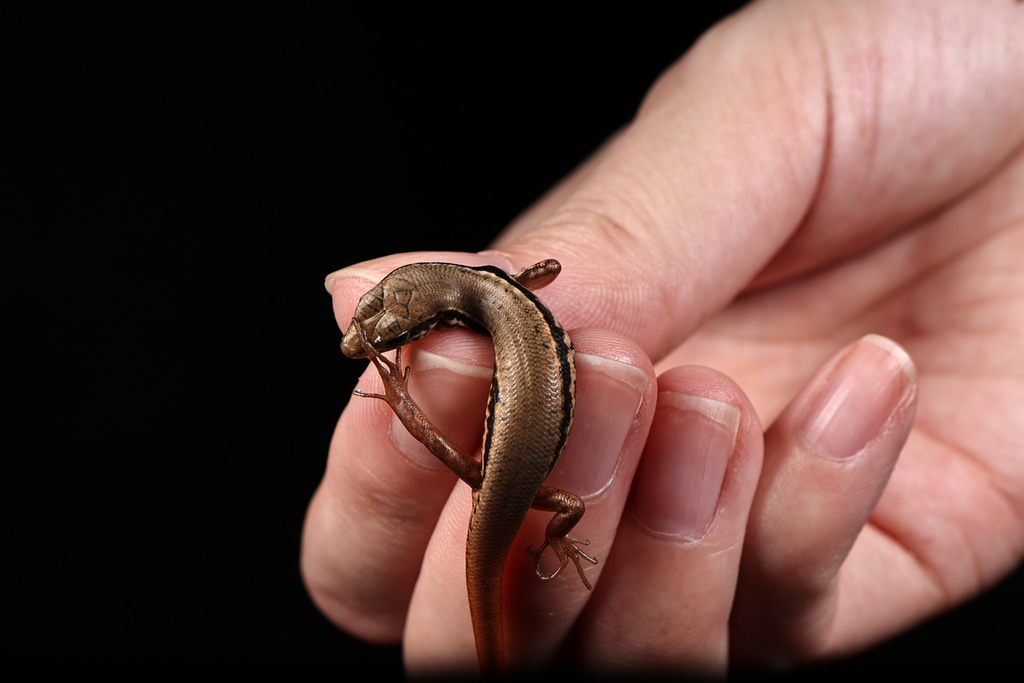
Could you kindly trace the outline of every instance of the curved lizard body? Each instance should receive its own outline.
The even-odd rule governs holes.
[[[502,577],[506,556],[530,506],[557,513],[547,527],[545,543],[535,552],[541,578],[555,578],[571,559],[589,590],[579,557],[597,564],[575,544],[588,543],[567,535],[585,512],[579,496],[542,485],[562,452],[571,426],[575,403],[575,366],[573,345],[568,335],[529,288],[540,288],[554,279],[561,269],[557,261],[547,259],[513,276],[493,267],[476,268],[446,263],[416,263],[396,269],[362,297],[341,346],[348,357],[368,356],[383,378],[386,394],[353,393],[386,400],[409,431],[473,488],[473,509],[467,537],[467,586],[478,655],[483,673],[494,673],[503,668]],[[400,346],[425,336],[436,326],[462,325],[490,333],[494,344],[495,362],[480,464],[438,431],[409,396],[401,364]],[[548,577],[540,573],[539,554],[550,545],[559,557],[559,568]],[[394,363],[380,355],[383,350],[400,349]]]

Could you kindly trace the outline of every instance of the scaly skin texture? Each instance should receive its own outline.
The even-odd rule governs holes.
[[[549,544],[559,557],[559,568],[547,578],[555,578],[571,559],[589,590],[579,557],[595,562],[575,545],[584,542],[567,535],[583,515],[584,507],[579,497],[542,484],[561,454],[571,426],[575,400],[575,367],[572,341],[547,309],[527,288],[544,286],[556,277],[561,266],[549,259],[512,277],[493,267],[475,268],[444,263],[420,263],[398,268],[362,297],[341,347],[348,357],[368,356],[381,374],[386,394],[355,393],[387,401],[409,431],[473,488],[473,510],[469,525],[466,557],[468,594],[479,661],[483,673],[495,673],[503,669],[502,577],[508,552],[530,506],[556,512],[547,530],[544,544],[535,552],[537,559]],[[495,367],[485,426],[482,465],[439,432],[409,396],[400,356],[400,346],[424,336],[437,325],[466,325],[489,332],[495,348]],[[380,355],[380,351],[399,347],[399,354],[394,363]]]

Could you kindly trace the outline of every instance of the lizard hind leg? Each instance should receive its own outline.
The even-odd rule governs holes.
[[[579,545],[589,545],[589,540],[571,537],[569,533],[584,515],[585,507],[579,496],[550,486],[544,486],[537,492],[532,508],[555,512],[545,531],[545,542],[536,550],[528,547],[527,552],[536,558],[536,573],[542,580],[549,580],[557,577],[572,560],[585,587],[590,591],[592,587],[583,570],[581,558],[595,565],[599,562],[581,550]],[[550,574],[544,574],[540,567],[541,557],[545,549],[550,546],[555,553],[559,562],[558,568]]]
[[[584,572],[580,558],[585,559],[594,565],[598,565],[598,560],[590,556],[581,550],[577,544],[589,545],[589,540],[576,538],[568,535],[547,540],[535,551],[531,547],[526,551],[536,558],[536,575],[543,580],[548,580],[556,578],[568,564],[570,558],[574,563],[580,577],[587,590],[592,590],[592,586]],[[541,558],[545,549],[549,546],[553,549],[559,561],[559,566],[550,574],[544,574],[540,566]]]

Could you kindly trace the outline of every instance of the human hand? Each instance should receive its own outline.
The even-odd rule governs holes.
[[[566,328],[595,327],[618,331],[573,334],[583,352],[620,361],[606,388],[589,394],[617,403],[629,422],[606,425],[622,433],[611,466],[592,450],[614,442],[577,425],[579,446],[564,459],[603,463],[597,473],[568,471],[591,497],[581,530],[602,560],[593,596],[570,583],[533,581],[531,559],[514,547],[505,581],[517,597],[507,618],[510,659],[544,661],[560,654],[594,666],[691,666],[720,671],[739,659],[754,665],[813,659],[863,648],[974,594],[1011,569],[1024,553],[1024,407],[1022,300],[1024,88],[1019,85],[1021,10],[1014,3],[775,3],[756,4],[714,29],[654,87],[634,122],[512,226],[485,259],[514,269],[551,256],[562,261],[564,273],[542,296]],[[472,640],[458,611],[468,493],[447,475],[416,459],[382,406],[357,401],[348,407],[336,434],[325,480],[310,509],[304,545],[305,578],[322,609],[341,626],[370,639],[392,640],[404,633],[410,668],[472,664]],[[690,476],[686,462],[697,451],[722,479],[713,507],[672,509],[662,485]],[[343,326],[366,282],[343,277],[334,283],[335,307]],[[875,338],[841,349],[867,332],[883,333],[910,351],[917,374],[900,351]],[[480,440],[458,430],[483,423],[480,416],[452,419],[452,436],[462,444]],[[659,409],[652,412],[654,383],[644,354],[658,360]],[[445,349],[453,334],[434,347],[476,362],[486,351]],[[371,264],[378,276],[418,255]],[[887,488],[886,480],[913,419],[916,397],[917,418]],[[427,392],[456,400],[469,381],[456,376],[460,389]],[[723,456],[718,424],[736,436]],[[580,411],[597,410],[581,385]],[[713,366],[730,379],[682,364]],[[762,472],[760,429],[767,424]],[[541,536],[527,527],[522,545]]]

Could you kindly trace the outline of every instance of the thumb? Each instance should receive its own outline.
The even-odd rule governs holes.
[[[823,3],[797,2],[752,4],[712,29],[653,85],[634,120],[520,218],[493,245],[494,251],[521,267],[545,257],[561,260],[564,273],[544,297],[566,327],[607,327],[635,339],[655,362],[751,283],[777,281],[843,257],[937,209],[988,177],[1024,137],[1024,101],[1013,59],[984,59],[988,49],[1024,56],[1018,36],[1023,15],[1009,2],[979,10],[968,3]]]
[[[653,85],[633,121],[510,226],[492,248],[516,264],[548,257],[561,261],[562,277],[543,296],[566,328],[607,327],[635,339],[654,361],[659,359],[742,290],[788,238],[808,206],[817,183],[824,112],[806,111],[810,104],[793,102],[783,95],[776,70],[795,71],[782,54],[774,53],[774,66],[763,58],[771,39],[760,34],[757,25],[772,21],[747,10],[712,29]],[[788,130],[797,116],[816,122],[794,135],[771,135],[772,128]]]

